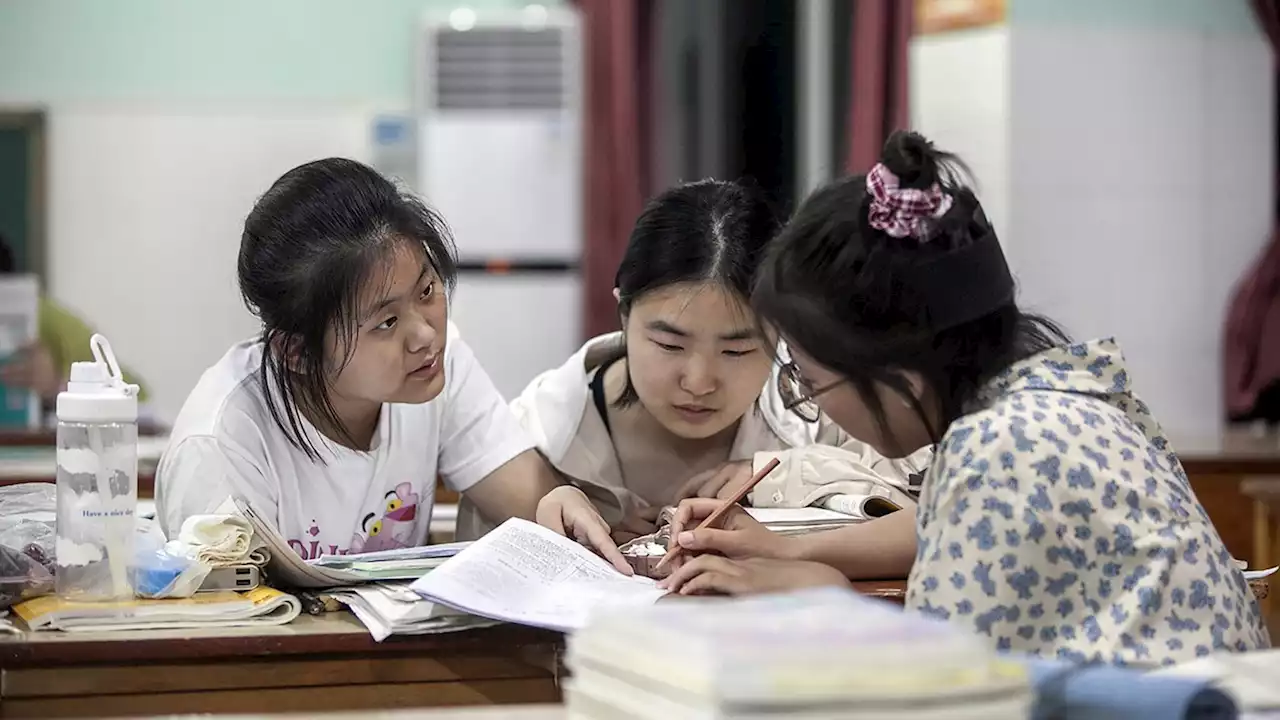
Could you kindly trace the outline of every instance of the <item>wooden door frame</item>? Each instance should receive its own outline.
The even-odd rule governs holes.
[[[13,128],[24,129],[30,132],[31,142],[28,155],[28,176],[29,188],[27,208],[26,271],[39,277],[42,288],[47,286],[47,220],[48,216],[47,193],[48,180],[47,125],[47,111],[43,108],[0,105],[0,128]]]

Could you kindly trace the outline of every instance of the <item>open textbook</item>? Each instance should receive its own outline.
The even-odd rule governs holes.
[[[857,523],[865,519],[842,512],[820,507],[780,508],[754,508],[744,508],[749,515],[772,531],[785,535],[800,534],[836,529]]]
[[[426,599],[483,617],[566,632],[581,628],[593,612],[606,608],[652,605],[665,594],[650,578],[624,576],[602,558],[581,545],[539,525],[513,517],[410,586]]]
[[[77,603],[63,600],[55,596],[44,596],[25,601],[13,607],[13,612],[32,630],[88,631],[225,627],[286,624],[299,616],[301,606],[295,597],[267,587],[261,587],[245,592],[224,591],[199,593],[190,598],[150,600],[140,599],[118,602]]]
[[[268,570],[274,582],[283,586],[308,589],[350,586],[378,580],[414,580],[438,566],[446,559],[456,554],[470,543],[456,543],[405,548],[360,554],[321,557],[313,561],[304,560],[290,548],[287,542],[272,525],[258,516],[250,505],[237,497],[234,501],[236,511],[252,524],[256,541],[264,546],[270,557]]]

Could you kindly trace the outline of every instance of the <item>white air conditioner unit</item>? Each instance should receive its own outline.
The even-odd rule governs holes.
[[[571,8],[531,5],[521,10],[485,11],[466,8],[426,16],[417,58],[418,187],[429,203],[442,213],[455,234],[463,270],[453,306],[453,318],[503,394],[511,398],[537,373],[562,363],[581,341],[582,295],[579,269],[583,243],[582,160],[583,108],[580,17]]]

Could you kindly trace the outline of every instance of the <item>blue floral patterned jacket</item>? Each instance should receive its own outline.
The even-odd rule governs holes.
[[[1168,664],[1219,650],[1245,650],[1270,646],[1255,599],[1193,491],[1181,465],[1147,406],[1133,394],[1121,351],[1112,339],[1053,349],[1017,363],[987,385],[970,412],[949,426],[925,480],[917,515],[918,548],[906,598],[908,607],[964,624],[991,638],[997,648],[1071,660],[1140,664]]]

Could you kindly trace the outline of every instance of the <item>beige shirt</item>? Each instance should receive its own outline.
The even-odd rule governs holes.
[[[628,439],[611,438],[590,396],[590,377],[620,349],[620,332],[593,338],[560,367],[539,375],[510,406],[545,458],[565,479],[585,491],[610,526],[617,526],[628,512],[636,508],[669,504],[676,490],[702,467],[688,468],[686,475],[669,476],[680,468],[664,461],[653,464],[651,472],[629,467],[624,475],[615,442],[626,443]],[[786,410],[778,391],[778,372],[776,367],[752,409],[741,420],[725,460],[751,460],[756,471],[778,456],[781,466],[754,490],[749,499],[755,506],[802,507],[834,494],[864,493],[891,494],[903,503],[910,478],[925,470],[933,451],[927,447],[904,459],[888,460],[861,441],[851,438],[825,416],[810,424]],[[494,526],[482,517],[476,508],[464,499],[459,510],[457,536],[459,540],[475,539]]]

